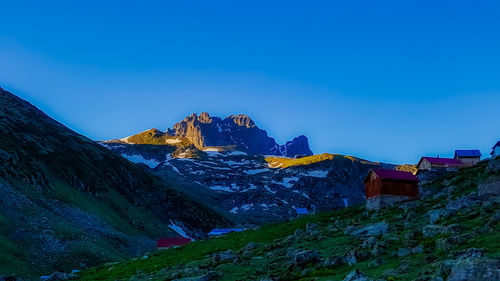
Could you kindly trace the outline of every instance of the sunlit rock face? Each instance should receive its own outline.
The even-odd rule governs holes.
[[[213,117],[205,112],[198,115],[194,113],[183,120],[175,124],[172,129],[167,130],[168,133],[181,138],[185,138],[191,141],[197,148],[201,149],[211,146],[235,146],[240,149],[243,149],[255,154],[272,155],[294,157],[297,155],[303,155],[308,156],[313,154],[309,147],[307,136],[301,136],[297,137],[283,145],[278,145],[273,138],[269,137],[266,131],[257,127],[255,123],[249,116],[242,114],[228,116],[223,119],[217,117]]]

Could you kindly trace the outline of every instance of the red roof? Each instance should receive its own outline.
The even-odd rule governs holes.
[[[158,239],[156,247],[159,248],[164,248],[168,247],[179,246],[187,244],[191,242],[191,240],[190,238],[180,237],[168,237],[166,238],[160,238]]]
[[[382,179],[398,180],[411,181],[419,181],[417,177],[411,173],[410,172],[402,171],[387,169],[374,169],[370,170],[373,171],[376,175]]]
[[[463,164],[460,160],[452,158],[447,158],[429,157],[422,157],[422,159],[426,159],[432,165],[436,165],[455,166],[463,166]]]

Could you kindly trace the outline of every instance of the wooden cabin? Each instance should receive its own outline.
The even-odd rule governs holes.
[[[390,206],[396,203],[415,199],[419,197],[418,188],[418,178],[410,172],[401,171],[386,169],[371,169],[368,173],[364,181],[367,204],[367,209],[378,209],[386,206]]]
[[[500,141],[498,141],[492,148],[492,150],[490,154],[492,158],[493,159],[499,156],[500,156]]]
[[[473,166],[477,164],[479,162],[482,155],[480,151],[478,150],[455,150],[454,159],[456,159],[460,161],[467,167]]]
[[[298,207],[299,208],[295,208],[297,216],[297,217],[304,216],[309,214],[309,212],[308,208]]]
[[[190,238],[180,237],[165,237],[157,239],[157,245],[156,243],[157,250],[168,249],[168,248],[181,246],[190,243],[192,240]]]
[[[420,171],[427,170],[425,171],[442,170],[459,170],[457,169],[464,166],[464,165],[460,160],[452,158],[429,157],[422,157],[418,163],[416,168]]]

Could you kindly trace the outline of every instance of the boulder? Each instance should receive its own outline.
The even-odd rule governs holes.
[[[357,263],[356,252],[355,250],[349,250],[344,254],[343,261],[344,263],[348,265],[353,265]]]
[[[370,253],[374,256],[378,256],[385,253],[386,249],[385,244],[382,242],[377,242]]]
[[[309,233],[310,233],[314,231],[318,230],[319,227],[318,226],[316,223],[312,223],[310,222],[306,224],[306,232]]]
[[[444,209],[435,209],[427,212],[426,215],[430,217],[429,218],[430,224],[433,224],[437,222],[440,218],[444,217],[447,213],[448,212]]]
[[[228,250],[226,251],[217,253],[212,256],[212,262],[215,263],[223,263],[233,261],[237,256],[231,251],[233,250]]]
[[[382,235],[387,233],[389,229],[389,225],[385,222],[381,222],[377,223],[371,224],[361,228],[350,229],[346,229],[343,233],[349,234],[356,237],[366,237],[373,236]]]
[[[361,246],[363,248],[373,248],[375,244],[377,241],[378,240],[374,237],[369,237],[368,239],[364,240]]]
[[[345,281],[372,281],[373,279],[366,276],[365,274],[358,270],[353,270],[342,280]]]
[[[413,248],[411,251],[412,254],[418,254],[423,253],[424,247],[421,245],[418,246]]]
[[[490,195],[500,195],[500,177],[492,177],[487,180],[479,183],[478,184],[478,191],[479,195],[489,194]]]
[[[498,260],[487,259],[482,257],[470,256],[463,256],[457,260],[446,281],[460,281],[464,280],[477,281],[496,281],[500,280],[500,261]]]
[[[425,225],[422,230],[422,234],[424,238],[431,238],[437,236],[437,235],[442,233],[445,231],[445,227],[440,225]]]
[[[368,263],[368,267],[373,268],[377,268],[384,264],[384,260],[382,258],[378,257]]]
[[[288,255],[287,255],[290,261],[291,266],[296,267],[301,267],[306,265],[309,263],[315,263],[320,261],[320,255],[318,251],[312,250],[297,251],[292,249],[293,250],[289,250]]]
[[[462,209],[472,207],[477,205],[482,204],[482,200],[474,193],[472,193],[458,198],[449,202],[446,206],[446,210],[451,211],[459,211]]]
[[[45,281],[56,281],[69,280],[73,280],[78,278],[79,277],[75,274],[59,272],[54,272],[45,279]]]
[[[324,260],[322,264],[324,268],[325,267],[328,268],[332,268],[337,266],[341,264],[342,263],[342,259],[340,257],[336,256],[332,257],[329,257]]]
[[[411,250],[407,248],[398,248],[397,253],[398,257],[402,257],[406,256],[410,254]]]

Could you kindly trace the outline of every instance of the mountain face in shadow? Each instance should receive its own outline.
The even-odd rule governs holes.
[[[228,221],[216,212],[181,192],[178,187],[152,174],[148,169],[130,162],[89,139],[72,131],[48,116],[27,102],[0,88],[0,275],[14,273],[26,275],[48,273],[58,270],[80,269],[105,262],[121,260],[153,249],[156,237],[176,234],[167,226],[172,223],[181,227],[192,237],[201,237],[213,227],[230,225]]]

